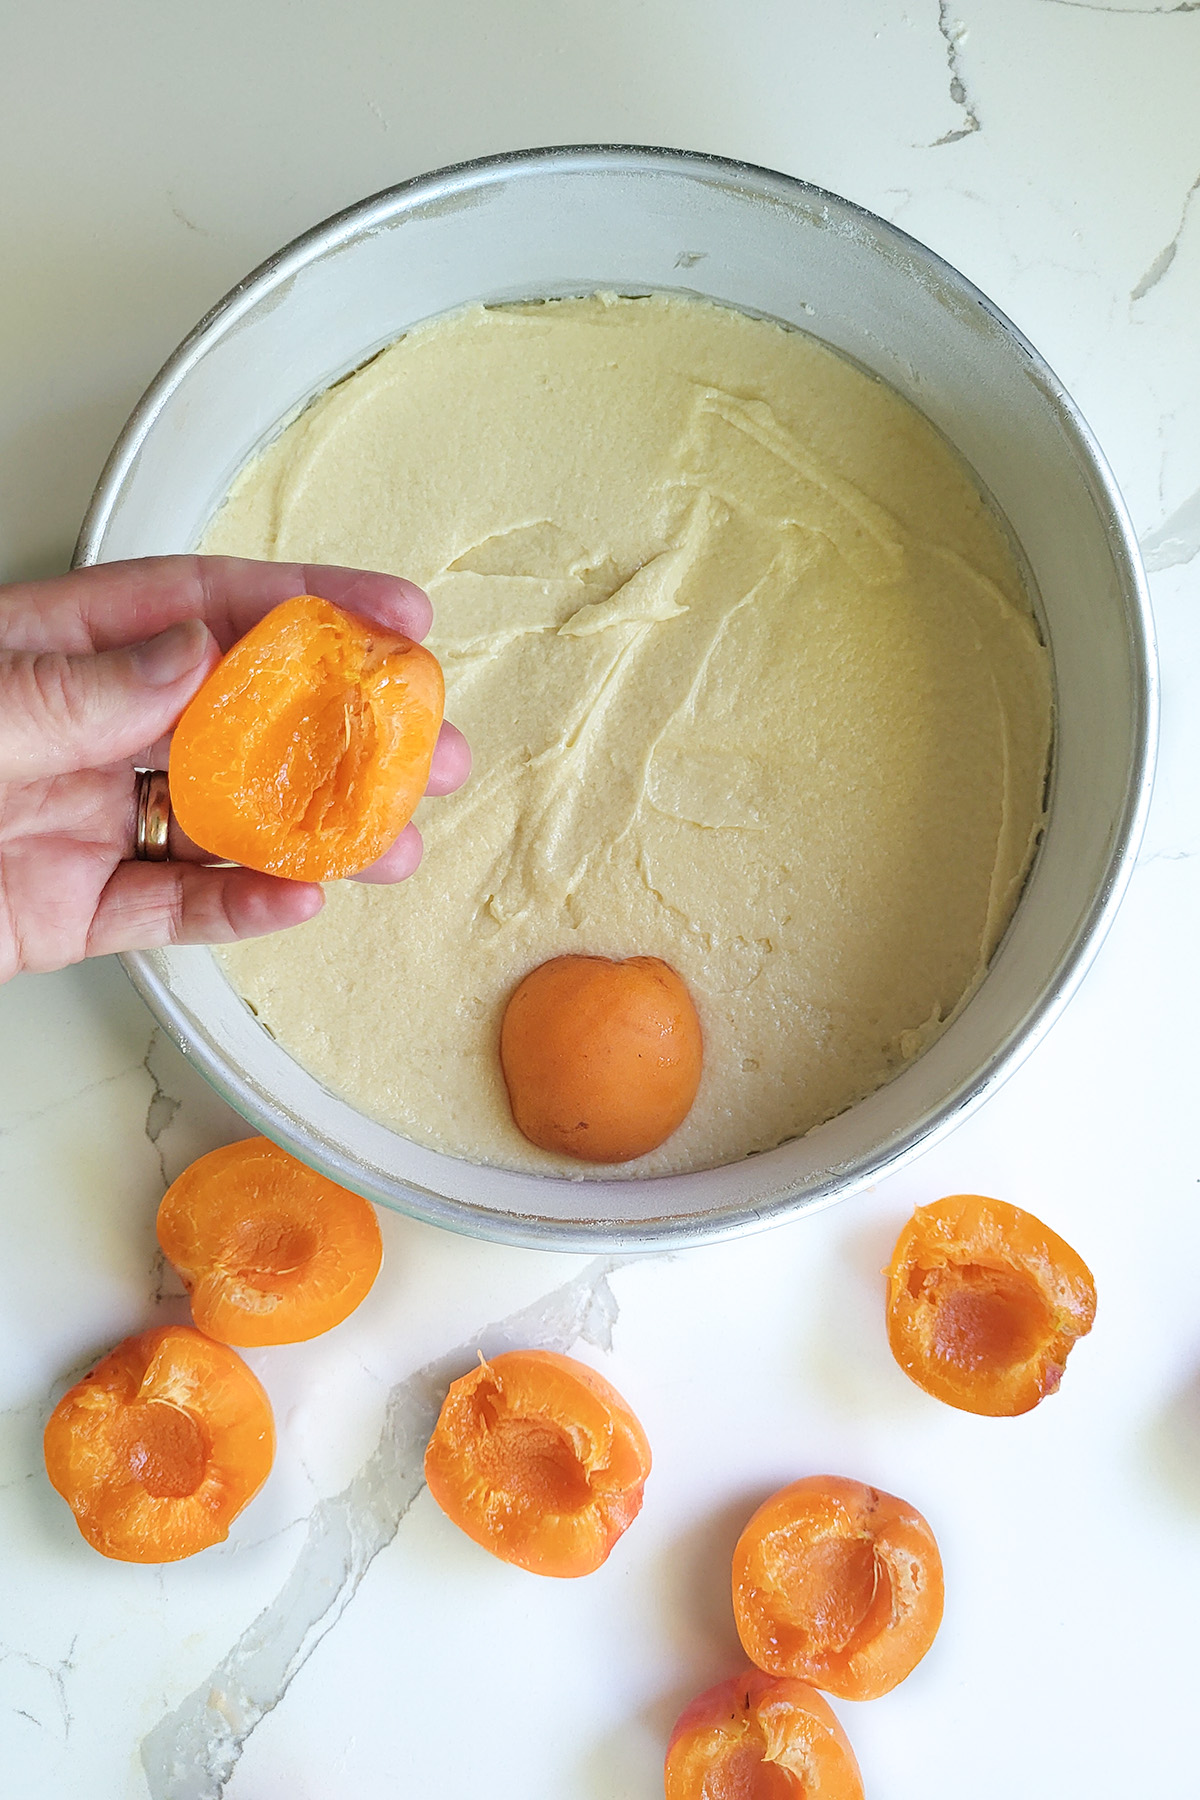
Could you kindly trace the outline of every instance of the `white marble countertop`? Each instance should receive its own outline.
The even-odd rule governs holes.
[[[88,1550],[42,1471],[40,1431],[56,1396],[116,1339],[186,1311],[155,1253],[152,1220],[164,1183],[197,1154],[245,1131],[164,1039],[115,964],[16,981],[0,995],[0,1777],[4,1800],[377,1800],[411,1794],[521,1800],[653,1800],[667,1730],[686,1698],[741,1666],[727,1596],[729,1554],[742,1521],[768,1490],[806,1471],[851,1473],[910,1498],[932,1522],[946,1559],[946,1624],[925,1663],[885,1700],[839,1706],[873,1800],[1183,1794],[1194,1780],[1200,1518],[1200,1152],[1196,1144],[1200,877],[1200,330],[1200,0],[857,0],[612,0],[602,9],[554,0],[353,0],[213,0],[207,7],[45,0],[0,20],[0,580],[62,568],[106,450],[145,383],[192,322],[261,257],[338,206],[424,169],[519,145],[620,140],[712,150],[809,177],[895,220],[960,266],[1029,334],[1082,406],[1121,482],[1147,555],[1164,675],[1160,770],[1147,838],[1119,919],[1067,1014],[1002,1091],[950,1138],[872,1193],[742,1243],[614,1264],[478,1244],[385,1216],[385,1271],[358,1314],[316,1343],[248,1355],[272,1396],[281,1435],[275,1473],[222,1547],[160,1570],[106,1562]],[[639,1411],[656,1453],[644,1512],[601,1571],[582,1583],[545,1582],[492,1560],[449,1527],[418,1482],[432,1382],[505,1329],[593,1359]],[[1028,1206],[1075,1244],[1097,1274],[1100,1312],[1057,1397],[1023,1420],[991,1421],[950,1412],[906,1382],[886,1350],[880,1270],[913,1204],[968,1188]]]

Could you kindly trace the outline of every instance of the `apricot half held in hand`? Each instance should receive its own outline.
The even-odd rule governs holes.
[[[901,1368],[931,1395],[963,1410],[994,1417],[1026,1413],[1058,1387],[1071,1346],[1091,1329],[1097,1303],[1092,1275],[1076,1252],[1036,1217],[1004,1202],[976,1195],[954,1195],[917,1209],[898,1239],[888,1273],[887,1321],[890,1346]]]
[[[755,1670],[717,1685],[693,1700],[680,1716],[672,1732],[665,1764],[665,1800],[863,1800],[863,1787],[856,1759],[842,1728],[825,1699],[810,1685]]]
[[[525,1137],[542,1149],[593,1162],[623,1162],[648,1153],[666,1140],[682,1123],[695,1099],[702,1068],[702,1037],[694,1005],[682,978],[660,958],[637,956],[620,962],[597,956],[566,955],[541,964],[522,980],[509,1000],[502,1022],[500,1056],[514,1121]]]
[[[149,1330],[118,1345],[58,1402],[43,1436],[46,1466],[52,1486],[66,1499],[87,1542],[108,1558],[157,1564],[181,1559],[226,1539],[232,1522],[259,1490],[271,1469],[274,1451],[274,1425],[269,1401],[257,1378],[233,1351],[185,1325]]]
[[[846,1699],[867,1700],[888,1692],[909,1674],[933,1643],[943,1612],[943,1574],[938,1548],[926,1520],[906,1502],[855,1480],[817,1475],[797,1481],[769,1498],[750,1519],[736,1546],[733,1561],[733,1604],[738,1635],[750,1660],[768,1673],[801,1680]]]
[[[187,707],[172,738],[169,771],[172,804],[181,829],[215,857],[295,880],[325,881],[357,873],[381,856],[408,823],[424,791],[443,715],[444,689],[441,667],[429,651],[405,637],[346,614],[323,599],[303,595],[275,607],[228,652]]]
[[[474,1541],[501,1559],[534,1573],[565,1578],[586,1575],[599,1567],[640,1510],[651,1459],[645,1434],[625,1401],[603,1377],[576,1360],[545,1350],[517,1350],[487,1360],[451,1385],[425,1455],[425,1472],[430,1492],[444,1512]]]
[[[225,1343],[246,1347],[291,1343],[315,1337],[346,1319],[370,1290],[381,1265],[383,1243],[371,1203],[311,1169],[265,1138],[253,1138],[222,1147],[198,1159],[169,1187],[159,1207],[157,1228],[160,1245],[188,1288],[194,1321],[203,1332]]]

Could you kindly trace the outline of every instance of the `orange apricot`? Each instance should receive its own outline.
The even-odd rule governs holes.
[[[599,1567],[640,1510],[651,1459],[645,1433],[624,1399],[600,1374],[574,1359],[544,1350],[517,1350],[487,1360],[451,1385],[425,1455],[425,1475],[431,1494],[445,1513],[473,1540],[499,1558],[536,1574],[565,1578],[584,1576]]]
[[[891,1350],[904,1372],[930,1394],[962,1410],[992,1417],[1024,1414],[1059,1387],[1069,1350],[1092,1328],[1096,1303],[1093,1277],[1075,1250],[1034,1216],[1004,1202],[976,1195],[954,1195],[917,1209],[899,1236],[888,1272],[887,1324]]]
[[[872,1699],[889,1691],[909,1674],[933,1643],[943,1612],[942,1562],[932,1532],[923,1517],[904,1501],[853,1479],[815,1475],[798,1481],[773,1494],[752,1516],[736,1545],[733,1561],[733,1604],[738,1635],[750,1660],[769,1674],[797,1679],[849,1700]]]
[[[49,1481],[70,1505],[85,1541],[106,1556],[124,1561],[158,1563],[179,1560],[226,1539],[232,1522],[259,1490],[273,1465],[274,1427],[269,1401],[257,1378],[233,1351],[185,1325],[153,1329],[123,1341],[60,1399],[45,1428],[44,1451]]]
[[[624,1162],[645,1154],[662,1144],[682,1123],[695,1099],[702,1068],[702,1039],[698,1017],[686,985],[671,967],[656,957],[637,956],[621,961],[590,955],[564,955],[537,966],[517,986],[506,1007],[501,1029],[500,1056],[514,1121],[523,1135],[540,1148],[592,1162]]]
[[[444,690],[441,668],[430,652],[406,637],[345,613],[321,598],[301,595],[274,608],[227,653],[186,708],[172,739],[169,764],[171,798],[178,824],[194,841],[219,858],[294,880],[325,881],[356,873],[381,856],[408,823],[425,789],[443,714]]]
[[[369,1292],[381,1265],[383,1242],[371,1203],[314,1171],[265,1138],[253,1138],[222,1147],[199,1158],[168,1188],[159,1208],[157,1229],[160,1245],[188,1288],[194,1321],[203,1332],[229,1345],[258,1346],[296,1342],[319,1335],[344,1320]]]
[[[827,1701],[812,1687],[800,1681],[772,1676],[755,1669],[716,1685],[692,1701],[678,1718],[670,1738],[665,1767],[665,1800],[863,1800],[862,1780],[850,1743]]]

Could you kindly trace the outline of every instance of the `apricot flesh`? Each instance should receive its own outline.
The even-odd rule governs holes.
[[[660,958],[637,956],[621,961],[590,955],[565,955],[541,964],[522,980],[507,1003],[501,1030],[500,1057],[514,1122],[527,1139],[542,1149],[589,1162],[621,1164],[657,1148],[680,1126],[690,1110],[699,1087],[703,1056],[701,1028],[693,1001],[681,977]]]
[[[451,1385],[427,1450],[424,1469],[430,1492],[441,1508],[468,1536],[497,1557],[534,1573],[563,1578],[579,1577],[599,1567],[640,1510],[651,1458],[644,1431],[620,1393],[585,1364],[554,1352],[518,1349],[485,1361]]]
[[[1030,1410],[1058,1388],[1071,1347],[1092,1328],[1096,1301],[1092,1274],[1072,1247],[1034,1216],[1005,1202],[978,1195],[954,1195],[917,1209],[899,1236],[888,1271],[887,1317],[889,1341],[898,1364],[926,1392],[960,1409],[988,1416],[1017,1416]]]
[[[910,1673],[933,1643],[943,1612],[943,1576],[940,1555],[929,1525],[909,1503],[860,1482],[841,1477],[815,1476],[801,1479],[772,1495],[749,1520],[735,1548],[732,1579],[735,1622],[745,1654],[766,1673],[802,1681],[846,1699],[871,1699],[888,1692]]]
[[[208,1336],[238,1346],[260,1346],[308,1340],[345,1320],[368,1293],[381,1267],[382,1243],[377,1217],[369,1202],[306,1166],[266,1138],[253,1138],[217,1148],[190,1165],[167,1190],[159,1208],[157,1230],[160,1245],[189,1291],[194,1321]]]
[[[226,1539],[232,1522],[258,1491],[272,1467],[275,1429],[268,1398],[254,1375],[232,1350],[188,1326],[167,1326],[142,1333],[119,1344],[58,1402],[44,1432],[44,1453],[49,1480],[71,1507],[84,1540],[104,1555],[117,1560],[157,1563],[179,1560]]]
[[[684,1709],[671,1733],[664,1773],[665,1800],[864,1800],[861,1778],[849,1740],[825,1699],[809,1684],[752,1670],[703,1692]]]
[[[442,670],[430,652],[406,637],[356,618],[317,596],[299,596],[274,608],[227,653],[186,708],[172,739],[169,767],[171,800],[179,826],[203,849],[224,860],[295,880],[326,881],[357,873],[380,857],[408,823],[425,789],[444,710]]]

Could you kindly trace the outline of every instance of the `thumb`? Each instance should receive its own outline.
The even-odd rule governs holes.
[[[182,621],[143,643],[89,655],[70,655],[54,652],[0,654],[0,779],[31,780],[110,764],[132,755],[173,728],[182,710],[220,656],[216,641],[201,618]]]

